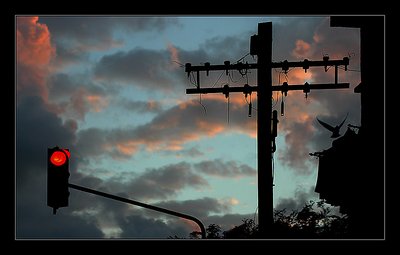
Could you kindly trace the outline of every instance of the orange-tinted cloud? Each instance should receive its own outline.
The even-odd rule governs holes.
[[[85,87],[81,87],[71,92],[72,93],[69,98],[66,99],[69,101],[60,103],[58,107],[55,103],[52,105],[54,109],[53,111],[59,114],[64,114],[67,116],[83,120],[87,112],[100,112],[109,105],[109,100],[106,95],[95,94],[89,91]]]
[[[311,47],[312,46],[308,43],[302,40],[297,40],[295,49],[293,49],[292,54],[294,57],[299,58],[307,58],[310,53]]]
[[[169,65],[169,68],[173,70],[176,69],[177,69],[181,66],[179,64],[180,62],[178,53],[178,49],[172,45],[173,44],[168,43],[167,47],[169,54],[170,52],[171,65]]]
[[[230,110],[230,122],[227,124],[227,112],[223,109],[227,106],[219,100],[203,100],[208,110],[206,115],[203,110],[196,100],[191,101],[183,102],[169,109],[162,112],[158,115],[149,123],[133,128],[108,130],[92,129],[82,132],[78,144],[84,152],[86,147],[104,148],[100,151],[87,148],[87,151],[96,151],[96,154],[109,154],[116,158],[125,158],[130,157],[135,154],[138,150],[157,151],[179,151],[184,149],[184,144],[189,142],[198,140],[204,137],[211,137],[223,133],[242,133],[254,137],[256,131],[255,118],[249,118],[247,115],[247,108],[245,104],[240,108]]]
[[[289,85],[300,85],[306,83],[304,82],[309,82],[310,84],[313,80],[313,70],[308,69],[306,73],[305,70],[301,68],[293,68],[292,70],[291,68],[287,74],[287,80],[285,77],[284,79],[282,73],[280,78],[281,84],[285,81],[288,82]]]
[[[99,112],[108,105],[108,101],[105,97],[98,95],[88,95],[87,94],[86,99],[91,109],[95,112]]]
[[[17,75],[17,90],[19,93],[39,96],[47,102],[48,96],[48,89],[46,85],[46,79],[50,71],[49,64],[55,55],[55,49],[51,42],[51,36],[47,26],[43,24],[38,23],[38,17],[29,16],[25,17],[17,17],[16,19],[17,31],[16,29],[17,57],[18,70]]]
[[[319,124],[316,123],[316,117],[323,115],[328,116],[332,116],[332,119],[338,119],[337,124],[341,121],[347,112],[350,112],[349,116],[356,117],[359,113],[359,102],[354,94],[352,89],[343,90],[322,90],[316,91],[311,89],[307,100],[305,100],[303,91],[289,91],[288,95],[285,99],[285,116],[279,117],[278,134],[285,137],[285,144],[278,146],[277,156],[282,164],[289,166],[298,173],[307,174],[310,172],[309,166],[310,160],[308,153],[327,148],[323,144],[330,144],[329,137],[323,136],[319,130]],[[313,60],[322,60],[323,55],[328,55],[331,59],[341,59],[351,52],[359,53],[359,40],[357,32],[351,29],[333,28],[329,26],[329,17],[317,26],[312,37],[307,39],[310,43],[297,39],[294,47],[291,52],[293,56],[302,60],[306,59]],[[312,67],[307,70],[307,73],[301,68],[290,69],[287,75],[288,84],[304,84],[307,80],[310,84],[317,83],[334,83],[334,66],[325,72],[324,67]],[[358,85],[359,81],[359,73],[355,72],[345,72],[339,69],[339,82],[350,82],[351,86]],[[359,59],[355,57],[349,60],[356,70]],[[285,76],[280,73],[280,83],[286,80]],[[279,101],[277,105],[278,111],[281,101],[281,95],[279,92]],[[274,82],[278,81],[277,75],[275,75]]]

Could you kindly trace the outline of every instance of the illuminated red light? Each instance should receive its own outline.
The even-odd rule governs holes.
[[[63,149],[64,153],[66,154],[68,158],[70,158],[70,154],[69,150],[65,149]]]
[[[56,151],[51,155],[50,159],[51,163],[56,166],[60,166],[64,164],[65,164],[66,160],[67,160],[66,155],[66,153],[60,151]],[[69,153],[68,151],[68,155],[69,157]],[[65,149],[64,151],[66,151]]]

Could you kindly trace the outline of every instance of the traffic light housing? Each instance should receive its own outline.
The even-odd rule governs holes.
[[[69,149],[62,149],[58,147],[48,148],[47,165],[47,205],[53,208],[53,214],[56,214],[56,210],[61,207],[68,207],[69,191],[68,187],[70,174],[69,171],[69,162],[70,154]]]

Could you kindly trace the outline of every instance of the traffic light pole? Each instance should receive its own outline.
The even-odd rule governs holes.
[[[174,211],[167,209],[147,204],[136,201],[129,199],[106,193],[91,189],[73,184],[69,183],[68,187],[81,191],[86,192],[111,199],[130,204],[142,207],[167,214],[186,219],[193,221],[200,227],[202,238],[205,239],[206,237],[206,231],[204,226],[202,222],[198,219],[192,216]]]
[[[231,92],[241,92],[246,95],[256,91],[258,100],[257,115],[258,174],[258,214],[260,237],[265,238],[272,237],[273,215],[273,184],[272,157],[274,150],[271,149],[272,142],[271,131],[272,109],[272,91],[279,91],[286,92],[290,90],[302,90],[307,95],[311,89],[328,89],[349,88],[349,83],[338,83],[338,66],[344,65],[346,70],[350,60],[346,57],[341,60],[331,60],[327,57],[323,57],[323,61],[312,61],[306,60],[299,62],[272,62],[272,22],[258,23],[258,34],[256,37],[254,49],[249,50],[258,56],[256,64],[241,63],[231,64],[226,60],[224,65],[211,65],[207,62],[202,66],[193,66],[189,63],[185,64],[185,70],[190,76],[190,72],[197,72],[197,84],[196,88],[186,90],[187,94],[223,93],[227,98]],[[324,66],[326,72],[328,66],[335,66],[335,84],[319,84],[289,85],[286,83],[280,86],[272,86],[272,68],[281,68],[284,72],[288,71],[290,67],[302,67],[305,71],[309,68],[316,66]],[[208,71],[226,70],[227,75],[229,70],[236,70],[240,71],[249,69],[257,69],[257,86],[251,86],[247,84],[242,87],[230,87],[227,85],[221,88],[201,88],[199,71]]]

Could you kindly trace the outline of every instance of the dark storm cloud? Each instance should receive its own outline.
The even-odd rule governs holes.
[[[68,239],[91,238],[102,238],[103,234],[94,221],[87,221],[78,216],[72,215],[68,212],[63,211],[63,209],[59,209],[56,216],[52,215],[52,209],[46,206],[46,204],[40,202],[37,197],[30,197],[29,199],[24,197],[23,202],[17,204],[16,239]],[[39,193],[33,188],[31,191],[42,197],[46,197],[46,193]],[[29,189],[24,191],[29,192]]]
[[[121,228],[122,232],[120,236],[122,238],[148,238],[165,239],[169,237],[174,237],[175,235],[179,237],[188,237],[190,232],[186,229],[181,226],[177,226],[176,224],[169,224],[160,219],[154,218],[149,218],[143,217],[139,215],[133,215],[122,218],[118,218],[118,223]]]
[[[24,172],[30,166],[41,166],[46,170],[46,163],[44,155],[47,155],[47,147],[52,147],[57,145],[69,148],[72,146],[75,139],[75,135],[73,130],[68,129],[54,113],[48,112],[44,103],[39,97],[28,97],[19,104],[16,111],[17,155],[17,168]],[[27,175],[21,175],[21,178],[25,178]]]
[[[256,170],[247,165],[243,164],[239,165],[236,161],[229,161],[225,162],[220,159],[214,159],[216,160],[203,161],[194,165],[195,169],[205,174],[225,178],[231,178],[247,176],[252,176],[256,175]]]
[[[46,190],[47,148],[57,146],[74,149],[73,145],[75,138],[73,126],[63,122],[53,113],[47,111],[45,103],[38,97],[27,97],[21,100],[16,110],[16,224],[16,238],[61,238],[84,237],[89,238],[102,236],[101,231],[91,222],[85,221],[77,217],[62,213],[55,218],[52,214],[52,209],[46,206]],[[73,171],[77,165],[71,164],[71,170]]]

